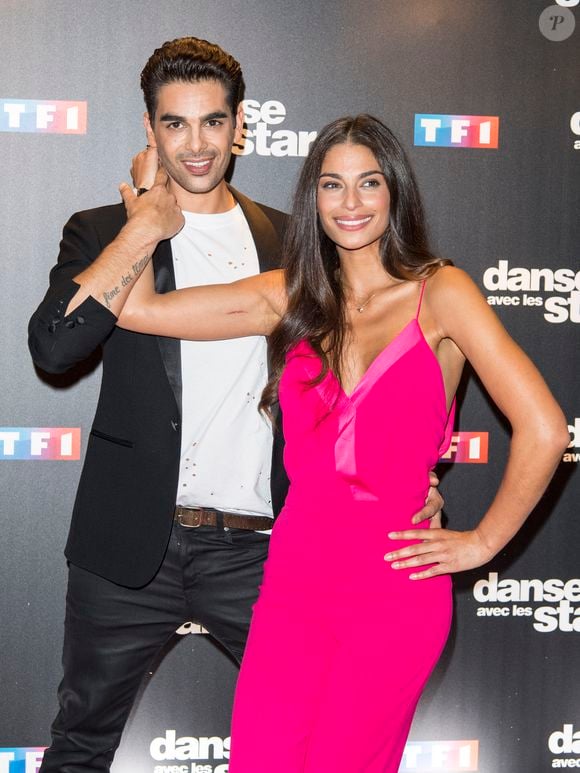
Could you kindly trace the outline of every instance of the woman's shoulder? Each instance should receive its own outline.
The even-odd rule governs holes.
[[[426,281],[427,291],[427,297],[432,301],[442,302],[446,303],[456,301],[459,297],[463,298],[476,295],[482,297],[479,289],[471,277],[465,270],[453,265],[447,264],[439,267],[432,273]]]
[[[497,320],[485,297],[477,285],[467,272],[454,266],[447,265],[441,267],[427,279],[425,294],[425,301],[434,320],[443,337],[451,337],[458,343],[467,329],[481,331],[492,326],[497,326]]]

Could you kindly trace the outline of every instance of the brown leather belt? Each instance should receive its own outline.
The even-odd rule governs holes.
[[[206,508],[189,508],[181,506],[175,506],[174,519],[182,526],[190,528],[197,528],[201,526],[217,526],[229,528],[253,530],[268,530],[272,528],[273,519],[266,516],[260,516],[239,514]]]

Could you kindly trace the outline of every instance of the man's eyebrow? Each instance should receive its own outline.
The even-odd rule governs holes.
[[[219,119],[223,119],[228,118],[228,113],[223,111],[215,111],[200,117],[200,121],[204,123],[210,120]],[[161,115],[159,120],[163,122],[172,122],[176,121],[183,122],[187,122],[187,119],[183,116],[167,113]]]
[[[161,116],[159,120],[165,122],[181,121],[181,122],[185,121],[185,117],[168,113],[166,113]]]
[[[222,111],[215,111],[202,117],[200,121],[205,122],[209,120],[220,119],[225,119],[229,117],[229,113]]]
[[[362,173],[358,175],[358,178],[361,179],[365,177],[377,174],[384,176],[383,170],[370,170]],[[323,177],[330,177],[336,179],[342,179],[342,175],[337,173],[329,172],[323,172],[319,175],[319,179]]]

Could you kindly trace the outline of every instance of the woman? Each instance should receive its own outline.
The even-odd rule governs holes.
[[[419,194],[405,154],[391,132],[375,118],[365,115],[337,120],[323,129],[311,149],[299,181],[285,257],[286,269],[225,285],[154,295],[150,267],[129,298],[118,324],[129,329],[179,338],[209,339],[261,334],[271,336],[272,374],[261,404],[269,410],[280,397],[286,441],[285,461],[291,484],[286,504],[274,527],[261,595],[257,603],[237,690],[234,711],[230,773],[342,771],[397,772],[417,701],[445,643],[451,618],[450,572],[478,567],[493,557],[518,530],[544,490],[568,441],[565,420],[537,370],[504,330],[471,280],[461,271],[432,255],[427,247]],[[410,518],[425,499],[429,470],[449,444],[456,389],[466,357],[514,428],[509,458],[499,492],[476,528],[464,532],[436,529],[405,530]]]

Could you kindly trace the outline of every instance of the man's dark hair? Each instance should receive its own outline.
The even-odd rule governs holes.
[[[149,116],[153,120],[157,105],[157,97],[160,87],[172,82],[219,81],[225,89],[227,102],[234,116],[242,98],[244,89],[243,74],[239,62],[217,45],[194,37],[183,37],[165,43],[152,54],[141,73],[141,86]]]

